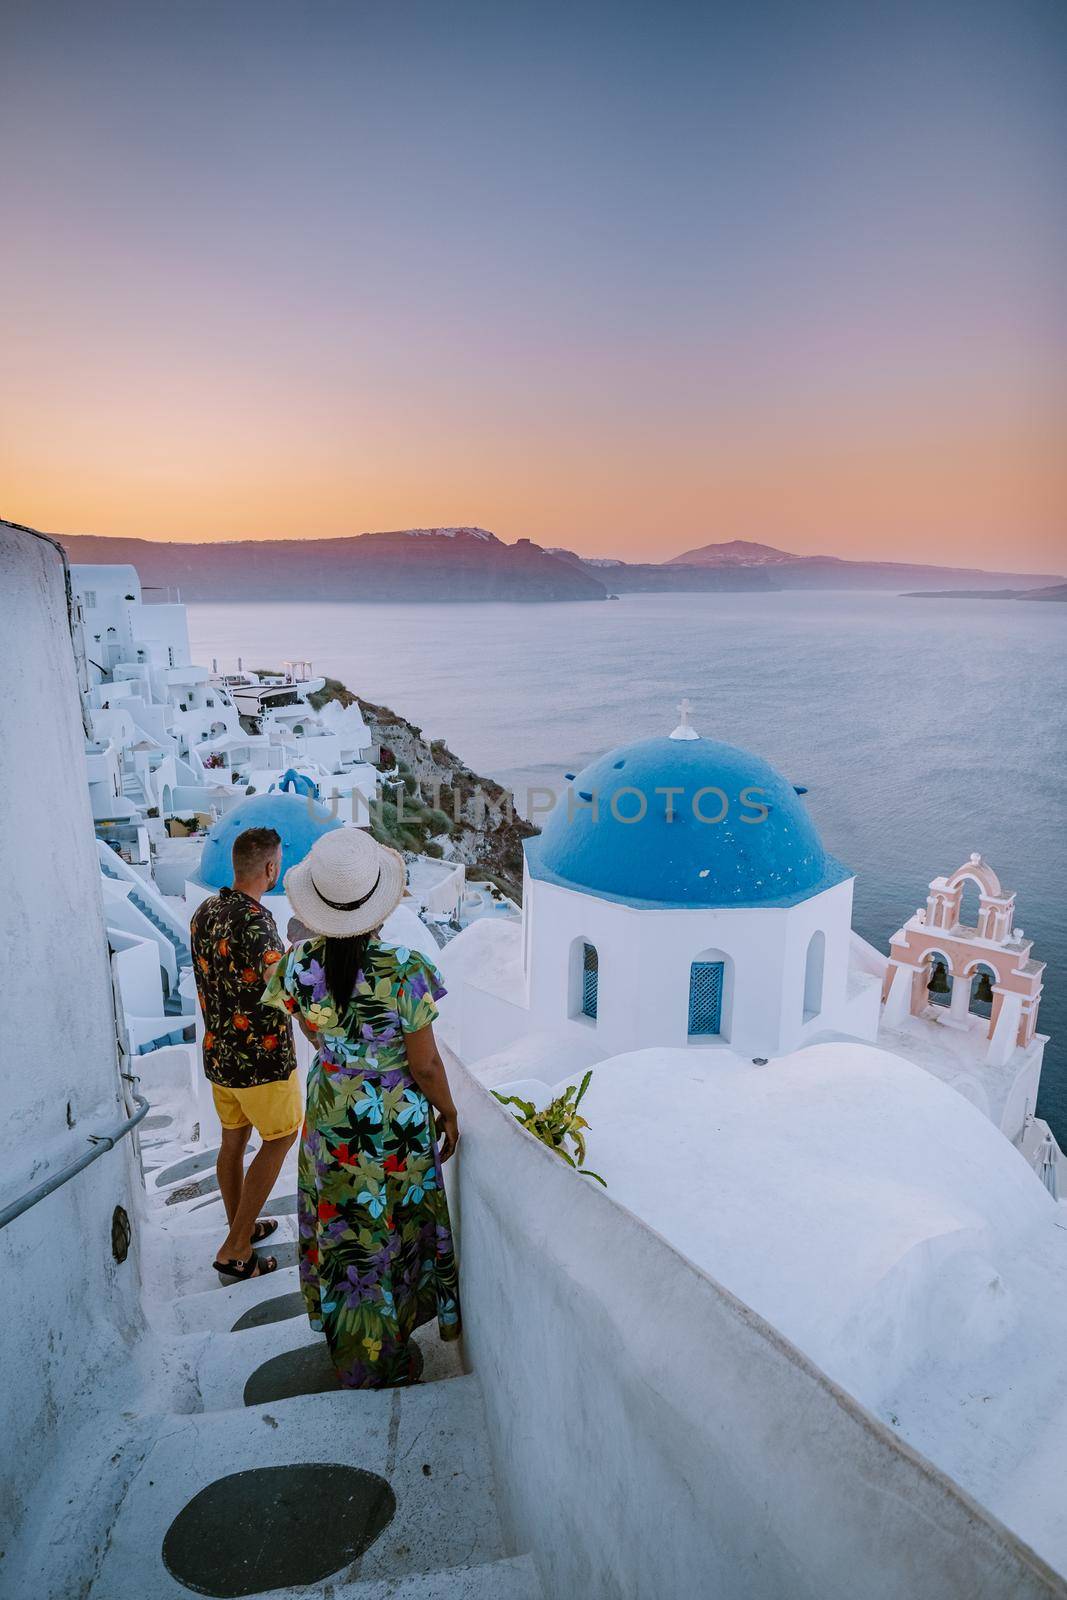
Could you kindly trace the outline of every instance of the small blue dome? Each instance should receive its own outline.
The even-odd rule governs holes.
[[[304,795],[284,792],[272,792],[247,798],[219,820],[210,831],[204,843],[198,876],[201,883],[215,890],[233,885],[232,850],[235,837],[251,828],[274,828],[282,838],[282,875],[306,856],[317,839],[324,833],[343,825],[326,807]]]
[[[827,854],[794,786],[764,760],[739,748],[703,738],[679,739],[662,737],[620,747],[599,758],[578,774],[548,818],[541,835],[525,842],[527,861],[532,877],[628,904],[665,907],[785,907],[799,902],[851,876],[847,868]]]

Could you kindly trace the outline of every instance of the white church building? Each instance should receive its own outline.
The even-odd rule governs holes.
[[[872,1041],[878,1030],[880,983],[876,952],[860,949],[851,928],[853,873],[825,851],[796,788],[757,755],[696,735],[686,709],[674,733],[611,750],[576,775],[539,836],[526,842],[522,928],[467,929],[448,949],[448,967],[462,979],[458,1048],[468,1062],[530,1033],[560,1037],[593,1060],[649,1046],[720,1049],[748,1059],[778,1057],[827,1032]]]

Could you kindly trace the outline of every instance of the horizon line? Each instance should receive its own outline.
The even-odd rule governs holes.
[[[586,554],[573,545],[545,544],[529,535],[519,535],[510,541],[480,524],[471,522],[425,524],[383,529],[364,529],[357,533],[341,534],[292,533],[288,534],[248,534],[223,538],[180,538],[169,535],[104,533],[88,531],[71,532],[37,529],[32,525],[0,515],[0,520],[41,532],[61,543],[68,539],[98,539],[195,549],[254,544],[336,543],[395,534],[419,533],[434,534],[444,530],[488,534],[506,549],[524,541],[549,554],[556,550],[569,550],[583,560],[598,563],[615,561],[624,566],[683,564],[677,559],[688,552],[741,544],[772,551],[790,560],[818,560],[841,564],[916,567],[993,575],[1010,570],[977,565],[961,565],[953,561],[934,562],[894,558],[880,555],[842,556],[819,551],[800,552],[737,535],[727,539],[711,539],[701,544],[690,544],[672,556],[621,557]],[[1067,581],[1066,574],[1022,566],[1010,568],[1012,574],[1051,578],[1058,582]]]

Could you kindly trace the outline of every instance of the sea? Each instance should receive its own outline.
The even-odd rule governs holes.
[[[929,881],[980,852],[1017,896],[1016,922],[1034,942],[1033,957],[1047,963],[1038,1029],[1049,1035],[1039,1109],[1067,1148],[1067,806],[1067,604],[1003,600],[923,599],[883,593],[635,594],[604,602],[530,604],[308,603],[192,604],[189,608],[193,660],[262,670],[297,658],[416,723],[428,738],[440,738],[473,769],[514,789],[520,810],[532,789],[563,788],[565,776],[617,744],[671,732],[685,698],[698,733],[752,749],[809,791],[805,800],[828,849],[856,871],[854,926],[878,949],[925,898]]]

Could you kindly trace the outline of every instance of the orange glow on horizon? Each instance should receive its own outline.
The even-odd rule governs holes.
[[[0,70],[0,130],[18,156],[0,174],[6,247],[0,262],[0,514],[48,531],[183,540],[336,537],[389,528],[470,524],[595,556],[659,561],[704,544],[745,538],[793,552],[1055,574],[1067,569],[1067,392],[1063,381],[1062,14],[1026,19],[1006,0],[984,7],[676,7],[666,20],[653,8],[402,6],[79,7],[43,0],[10,9]]]
[[[334,537],[392,528],[462,524],[486,526],[507,542],[523,537],[593,555],[660,561],[702,544],[742,537],[797,553],[1055,573],[1067,566],[1063,529],[1067,474],[1053,428],[1043,436],[1010,418],[910,418],[842,419],[840,426],[792,417],[710,442],[676,436],[667,448],[637,422],[606,439],[570,419],[533,428],[522,441],[499,437],[483,452],[461,428],[442,427],[408,438],[378,417],[375,437],[356,452],[337,426],[324,431],[268,410],[244,409],[235,423],[199,401],[194,426],[181,408],[151,404],[139,413],[105,406],[81,413],[7,416],[3,515],[47,531],[186,541]],[[62,439],[63,471],[57,474],[55,439]]]

